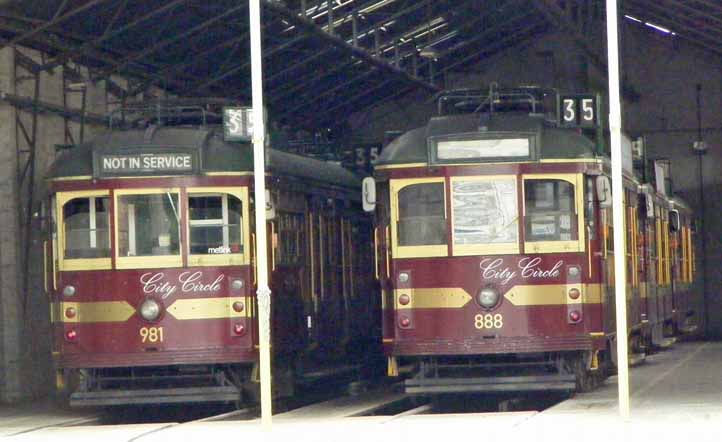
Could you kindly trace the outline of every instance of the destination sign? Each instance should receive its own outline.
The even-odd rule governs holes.
[[[190,152],[177,152],[151,153],[145,152],[143,153],[134,153],[112,154],[99,153],[95,158],[95,175],[101,177],[112,176],[135,175],[174,174],[185,174],[194,173],[198,169],[195,155]]]

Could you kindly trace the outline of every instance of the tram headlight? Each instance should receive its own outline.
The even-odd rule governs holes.
[[[70,285],[66,286],[65,286],[63,290],[63,295],[67,297],[71,297],[75,295],[76,293],[76,289],[74,286]]]
[[[398,277],[400,283],[407,283],[409,280],[409,274],[406,272],[401,272]]]
[[[148,321],[153,321],[157,319],[160,315],[161,311],[161,307],[159,303],[155,300],[151,298],[147,298],[149,299],[144,300],[139,309],[140,314],[142,318]]]
[[[480,290],[477,296],[478,301],[481,306],[485,308],[491,308],[495,306],[499,302],[500,296],[499,292],[495,289],[491,287],[487,287]]]

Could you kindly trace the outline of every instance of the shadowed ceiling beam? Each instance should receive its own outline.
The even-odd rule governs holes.
[[[37,35],[42,32],[67,20],[89,9],[109,0],[92,0],[60,16],[57,16],[41,25],[38,26],[29,31],[15,37],[6,43],[0,45],[0,49],[6,46],[15,45],[21,42]]]
[[[693,7],[681,2],[676,1],[662,0],[661,2],[666,10],[672,11],[676,8],[682,9],[698,19],[698,20],[694,20],[694,18],[686,16],[682,18],[694,21],[696,26],[702,26],[705,28],[719,33],[720,29],[710,24],[697,21],[700,19],[703,20],[710,20],[714,22],[718,25],[722,25],[722,19],[719,18],[700,9]],[[682,17],[675,13],[674,15],[678,17]]]
[[[722,14],[722,5],[716,0],[690,0],[694,3],[698,3],[706,6],[713,9],[718,13]]]
[[[328,119],[324,117],[333,113],[334,113],[336,117],[331,119],[345,119],[337,117],[344,114],[341,112],[334,112],[338,109],[344,108],[357,102],[357,101],[375,93],[384,88],[388,87],[395,80],[391,79],[389,80],[383,81],[375,86],[365,89],[361,93],[353,95],[348,99],[327,108],[322,109],[318,114],[311,112],[311,117],[303,121],[308,122],[315,120],[326,122]]]
[[[537,22],[532,21],[525,27],[529,31],[525,34],[517,33],[511,33],[502,38],[496,40],[491,44],[472,54],[463,58],[458,59],[453,63],[446,66],[442,69],[442,73],[450,70],[457,66],[465,64],[502,48],[509,43],[515,41],[522,41],[526,38],[531,38],[541,30],[542,30],[547,23],[543,20],[537,20]]]
[[[264,81],[270,84],[279,78],[320,58],[326,54],[331,48],[318,51],[309,57],[300,62],[292,64],[283,68],[281,71],[274,73]],[[390,17],[384,18],[380,23],[387,22],[398,18],[404,14],[410,13],[426,4],[431,0],[427,0],[418,3],[410,7],[396,13]],[[374,1],[367,3],[356,8],[347,14],[346,18],[340,20],[342,23],[336,26],[341,26],[348,16],[352,15],[365,8],[378,2],[378,0],[374,0]],[[370,32],[378,27],[379,22],[361,30],[356,31],[359,35]],[[338,27],[334,29],[336,33],[343,38],[344,36],[340,34]],[[477,1],[475,0],[467,0],[464,4],[468,3],[470,1]]]
[[[362,112],[368,112],[373,109],[375,109],[412,91],[411,86],[403,86],[395,90],[395,92],[379,100],[374,100],[369,103],[368,99],[354,105],[355,110],[349,114],[349,116],[355,113]],[[324,114],[322,119],[316,120],[319,126],[323,126],[327,125],[334,127],[347,120],[345,119],[332,118],[328,114]],[[337,114],[340,112],[334,112]]]
[[[568,17],[563,9],[558,4],[556,0],[532,0],[535,7],[540,12],[552,23],[562,29],[570,33],[575,42],[587,55],[592,63],[602,72],[606,73],[607,69],[606,56],[598,43],[590,39],[582,33],[577,25]]]
[[[349,55],[357,58],[369,65],[376,67],[401,79],[423,89],[436,92],[440,89],[432,84],[411,75],[397,68],[385,60],[374,56],[362,48],[356,47],[348,43],[343,39],[337,36],[329,34],[313,22],[305,18],[299,16],[294,12],[282,5],[269,0],[262,0],[264,7],[281,16],[292,24],[338,48]]]
[[[365,79],[379,71],[374,69],[372,70],[368,70],[358,75],[354,76],[339,84],[318,94],[316,94],[309,100],[305,99],[299,104],[291,108],[287,108],[282,112],[282,116],[295,113],[295,112],[305,108],[309,108],[315,103],[327,96],[335,93],[340,90],[349,88],[353,84]]]
[[[181,91],[181,93],[185,92],[188,90],[203,90],[247,68],[250,68],[251,64],[250,60],[247,60],[242,63],[236,64],[223,72],[215,76],[204,81],[198,82],[188,87],[187,90]],[[282,44],[263,51],[262,57],[264,58],[269,57],[281,51],[285,50],[302,41],[305,37],[304,35],[300,35]]]
[[[241,2],[240,4],[232,8],[226,10],[220,14],[210,18],[195,26],[183,32],[174,35],[170,38],[160,41],[146,49],[129,55],[118,62],[113,64],[109,67],[101,70],[93,79],[99,79],[117,72],[129,64],[140,60],[170,45],[178,42],[201,30],[205,29],[230,16],[239,12],[247,7],[246,2]]]
[[[162,78],[167,78],[176,72],[180,72],[205,60],[205,57],[222,49],[236,47],[238,44],[248,40],[248,34],[246,33],[236,38],[230,39],[212,47],[203,49],[187,56],[188,61],[178,64],[172,64],[165,67],[160,70],[157,78],[145,80],[134,88],[130,93],[139,93],[151,86],[162,82]]]
[[[88,41],[75,49],[62,52],[42,66],[42,70],[47,70],[60,65],[72,58],[84,55],[98,46],[104,41],[119,35],[152,18],[158,15],[169,11],[189,1],[190,0],[175,0],[167,4],[143,15],[112,31],[106,30],[102,36]]]
[[[718,54],[722,54],[722,40],[712,37],[703,31],[698,30],[694,27],[685,25],[679,21],[673,21],[675,20],[654,10],[659,8],[651,4],[647,4],[643,6],[636,6],[626,5],[623,10],[631,12],[636,16],[645,16],[652,19],[658,23],[655,24],[677,28],[676,30],[685,31],[681,34],[676,34],[677,37],[684,39],[693,44],[710,50]]]

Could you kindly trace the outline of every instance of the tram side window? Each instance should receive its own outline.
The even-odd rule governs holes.
[[[550,179],[534,179],[524,181],[525,205],[525,232],[527,241],[569,241],[578,239],[576,210],[575,205],[575,193],[574,185],[564,180]]]
[[[65,246],[64,257],[67,259],[100,258],[110,257],[109,224],[109,197],[90,197],[88,198],[76,198],[69,201],[63,206],[63,215],[65,238]]]
[[[399,209],[397,229],[399,246],[441,245],[446,244],[447,240],[444,200],[444,183],[421,183],[403,187],[398,194],[398,205]]]
[[[280,212],[278,215],[278,228],[279,246],[278,255],[279,263],[286,265],[293,265],[298,264],[301,259],[302,249],[301,245],[303,244],[302,235],[304,227],[304,218],[302,214]]]
[[[165,193],[161,194],[139,195],[124,195],[118,197],[118,244],[119,256],[151,256],[178,255],[180,251],[179,230],[179,197],[177,193]]]
[[[228,194],[203,194],[201,195],[189,195],[188,199],[189,211],[190,241],[190,253],[196,255],[219,254],[235,254],[243,252],[241,218],[242,220],[242,202],[235,196]]]

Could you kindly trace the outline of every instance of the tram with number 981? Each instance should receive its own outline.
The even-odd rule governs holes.
[[[54,359],[57,370],[57,385],[75,406],[254,401],[258,393],[258,309],[256,299],[256,271],[252,148],[248,142],[226,143],[221,130],[180,116],[199,113],[166,103],[162,113],[153,105],[151,115],[164,115],[137,129],[111,131],[60,154],[48,174],[50,218],[45,277],[51,305]],[[378,299],[373,294],[371,223],[360,207],[359,179],[338,165],[268,148],[267,153],[267,185],[270,204],[267,208],[268,255],[272,298],[271,324],[275,396],[291,395],[299,382],[314,382],[326,375],[358,368],[372,352],[380,333]]]

